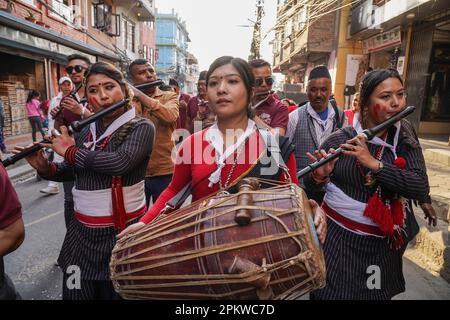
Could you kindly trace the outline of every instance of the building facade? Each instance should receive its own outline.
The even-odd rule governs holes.
[[[192,95],[196,95],[197,93],[197,82],[199,74],[199,67],[197,58],[192,54],[188,52],[187,63],[187,69],[185,83],[184,91],[189,94]]]
[[[179,16],[172,9],[172,13],[156,13],[156,43],[157,55],[156,68],[158,77],[167,82],[169,78],[175,78],[179,83],[183,90],[186,85],[187,77],[189,73],[188,63],[189,57],[188,48],[189,36],[185,22],[182,22]]]
[[[352,6],[348,37],[362,45],[359,70],[363,71],[368,69],[391,68],[397,69],[402,76],[406,87],[408,104],[418,107],[416,112],[410,116],[410,120],[414,123],[420,133],[441,134],[450,134],[450,6],[447,0],[364,0]],[[357,85],[364,72],[358,72],[356,80]]]
[[[323,15],[314,10],[314,5],[316,0],[305,1],[295,0],[278,0],[277,19],[275,27],[275,39],[273,43],[273,47],[274,61],[273,62],[274,72],[280,72],[286,76],[286,83],[298,85],[301,90],[304,90],[308,75],[310,70],[316,66],[323,64],[328,65],[334,48],[337,34],[336,30],[337,18],[336,20],[337,13],[333,12]]]
[[[284,73],[287,83],[296,84],[300,91],[304,91],[308,73],[311,68],[319,64],[327,65],[331,72],[333,81],[333,91],[339,106],[346,109],[350,108],[352,100],[364,75],[369,69],[396,68],[402,76],[407,90],[408,104],[416,106],[417,110],[410,118],[420,133],[441,134],[450,134],[450,4],[445,0],[331,0],[322,6],[319,13],[313,9],[319,4],[317,0],[279,0],[273,47],[274,59],[274,71]]]
[[[93,62],[100,61],[108,61],[124,69],[129,61],[146,53],[150,56],[154,51],[154,35],[152,41],[151,30],[147,25],[155,21],[153,0],[136,0],[130,8],[130,1],[114,0],[18,0],[12,1],[0,0],[0,76],[0,99],[4,104],[7,115],[5,135],[15,135],[29,132],[30,128],[25,113],[24,99],[30,89],[40,91],[42,101],[56,95],[58,91],[58,79],[65,74],[64,68],[68,54],[79,53],[85,55]],[[123,17],[130,18],[135,29],[123,26]],[[144,50],[144,45],[149,47]],[[153,45],[153,51],[149,48]]]

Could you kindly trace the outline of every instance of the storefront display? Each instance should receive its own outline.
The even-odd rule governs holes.
[[[424,116],[425,120],[450,120],[450,44],[443,44],[435,43],[433,48],[430,66],[430,73],[429,88],[427,96]]]

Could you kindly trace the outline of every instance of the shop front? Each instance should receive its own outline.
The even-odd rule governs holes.
[[[433,46],[430,62],[429,75],[429,79],[427,87],[427,92],[425,100],[424,110],[422,121],[437,121],[450,122],[450,42],[446,43],[434,43]]]
[[[405,54],[404,53],[405,41],[401,42],[406,38],[402,34],[400,26],[397,27],[372,37],[363,41],[363,50],[364,54],[368,55],[369,67],[372,69],[380,69],[393,68],[397,69],[399,62],[403,60]],[[398,71],[402,73],[402,68]]]
[[[6,115],[5,128],[5,136],[18,135],[30,132],[30,128],[26,114],[25,102],[29,91],[34,89],[40,93],[41,101],[51,98],[58,93],[58,79],[65,74],[64,67],[68,55],[79,53],[87,56],[93,63],[100,58],[116,61],[117,57],[111,54],[88,45],[84,43],[64,36],[58,33],[4,12],[0,12],[0,58],[0,99],[3,103]]]
[[[419,125],[419,133],[428,134],[450,134],[450,16],[439,18],[439,21],[414,28],[411,42],[410,59],[408,66],[407,88],[408,100],[419,108],[416,113],[416,121]]]
[[[6,137],[14,135],[26,134],[32,131],[27,117],[25,105],[29,91],[34,90],[39,91],[42,99],[46,99],[45,70],[45,61],[35,56],[29,55],[23,52],[16,52],[10,48],[0,47],[0,99],[3,105],[5,114],[5,122],[4,133]]]

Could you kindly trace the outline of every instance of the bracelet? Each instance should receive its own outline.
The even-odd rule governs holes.
[[[72,145],[65,151],[64,158],[69,164],[73,166],[75,163],[75,155],[76,157],[77,147],[74,145]]]
[[[86,108],[84,105],[81,110],[81,117],[82,121],[84,118],[84,114],[86,110]]]

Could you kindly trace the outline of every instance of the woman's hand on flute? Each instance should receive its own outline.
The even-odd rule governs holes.
[[[309,201],[313,214],[314,222],[319,240],[322,245],[324,244],[326,237],[327,231],[327,227],[326,216],[324,212],[320,207],[315,200],[310,199]]]
[[[334,169],[335,164],[339,158],[337,158],[321,166],[312,172],[312,177],[314,181],[318,183],[322,183],[326,181]],[[331,148],[328,153],[324,150],[315,150],[314,155],[308,152],[306,154],[311,161],[314,162],[318,161],[323,158],[326,158],[328,155],[336,153],[335,149]]]
[[[38,151],[31,154],[26,157],[25,158],[30,165],[41,175],[45,175],[49,172],[50,168],[50,163],[43,149],[38,150]],[[32,147],[32,145],[30,145],[26,147],[16,146],[14,149],[12,153],[17,154],[28,148]],[[35,145],[40,143],[37,142],[33,143],[35,144]]]
[[[67,127],[63,126],[61,126],[61,133],[58,135],[51,137],[50,136],[51,144],[41,144],[46,148],[50,148],[55,152],[61,156],[64,157],[65,153],[70,146],[75,145],[75,142],[73,138],[69,134]]]
[[[143,222],[138,222],[133,224],[132,224],[125,229],[120,233],[117,236],[118,240],[119,239],[130,233],[133,233],[139,230],[145,226],[146,224]]]
[[[343,154],[351,156],[356,157],[359,162],[365,167],[373,171],[377,171],[380,166],[380,161],[373,157],[368,148],[367,144],[367,140],[363,135],[359,135],[349,140],[344,144],[340,146],[343,150],[344,148]]]

